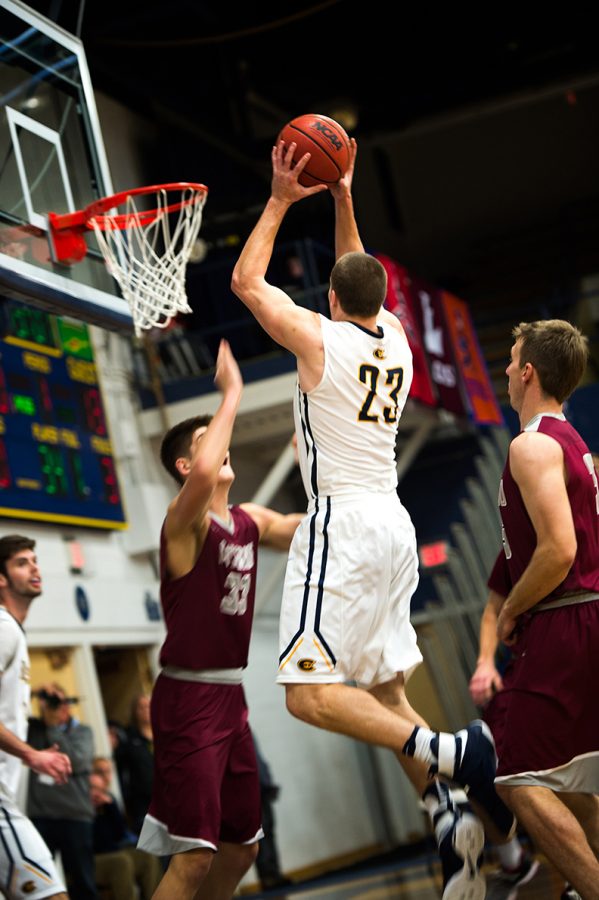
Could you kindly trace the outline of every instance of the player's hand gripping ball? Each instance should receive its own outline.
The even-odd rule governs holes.
[[[284,126],[277,139],[278,144],[282,139],[287,147],[292,141],[297,144],[293,159],[294,163],[298,162],[306,152],[312,155],[298,180],[305,188],[320,184],[334,184],[345,174],[350,160],[350,143],[347,133],[336,121],[326,116],[315,114],[308,114],[297,117]]]

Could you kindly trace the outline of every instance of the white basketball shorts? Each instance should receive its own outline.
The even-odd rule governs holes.
[[[410,600],[418,582],[417,554],[415,532],[409,515],[394,492],[390,494],[363,494],[350,497],[320,497],[297,529],[290,550],[286,573],[280,621],[279,683],[323,683],[353,681],[366,688],[392,680],[399,671],[407,678],[422,659],[410,619]]]
[[[0,891],[9,900],[39,900],[67,892],[59,876],[49,849],[33,824],[11,801],[0,799]]]

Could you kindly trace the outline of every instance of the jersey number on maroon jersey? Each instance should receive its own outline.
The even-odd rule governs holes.
[[[370,413],[370,407],[376,395],[377,386],[380,373],[380,368],[371,364],[361,364],[359,371],[360,381],[368,387],[368,392],[358,416],[359,421],[371,422],[376,423],[379,419],[378,415]],[[390,387],[388,394],[392,405],[383,407],[384,420],[388,423],[394,423],[397,418],[398,395],[403,382],[403,367],[386,369],[386,377],[385,384]]]
[[[243,574],[233,571],[228,573],[225,583],[228,592],[221,600],[220,607],[220,611],[227,615],[244,615],[247,609],[247,600],[251,584],[251,574]]]

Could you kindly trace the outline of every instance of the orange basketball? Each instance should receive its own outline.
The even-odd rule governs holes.
[[[277,141],[283,140],[287,146],[294,141],[297,145],[293,159],[296,164],[305,153],[309,152],[311,156],[299,179],[299,183],[307,187],[319,184],[334,184],[346,173],[350,158],[350,142],[345,130],[334,120],[326,116],[315,114],[308,114],[297,117],[284,126],[279,135]]]

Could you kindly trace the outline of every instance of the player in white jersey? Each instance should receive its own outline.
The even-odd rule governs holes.
[[[456,737],[431,733],[405,697],[405,682],[421,657],[409,619],[410,599],[418,580],[416,542],[411,520],[397,497],[395,450],[398,423],[412,379],[412,358],[405,334],[397,318],[383,309],[387,276],[378,261],[364,252],[355,221],[350,191],[357,146],[353,140],[351,164],[344,178],[329,188],[335,200],[336,263],[331,274],[329,297],[331,320],[294,304],[291,298],[265,280],[277,232],[290,205],[327,187],[304,188],[297,181],[310,156],[293,165],[294,144],[274,146],[272,194],[242,252],[233,275],[232,288],[272,338],[297,356],[298,378],[295,411],[299,458],[309,502],[308,514],[298,528],[290,550],[281,614],[278,682],[285,684],[287,705],[293,715],[316,726],[393,749],[426,804],[434,823],[444,868],[444,900],[479,899],[485,895],[484,879],[477,866],[484,839],[482,827],[466,806],[459,810],[445,784],[430,779],[431,771],[454,776],[454,759],[461,760],[461,752],[445,754],[446,746],[456,749]],[[469,744],[479,740],[478,726]],[[348,679],[357,682],[358,688],[347,686]]]
[[[304,438],[297,442],[305,488],[309,497],[332,495],[338,496],[369,492],[377,494],[393,492],[397,486],[395,451],[398,421],[405,405],[412,380],[412,355],[404,335],[396,327],[386,328],[378,325],[375,333],[349,321],[331,321],[323,316],[319,316],[324,354],[324,370],[319,384],[307,394],[300,390],[296,394],[295,414],[296,432]],[[370,263],[372,259],[362,254],[364,261]]]
[[[26,743],[30,693],[29,676],[30,664],[23,626],[31,603],[41,592],[41,577],[34,550],[36,542],[20,535],[9,535],[0,539],[0,891],[11,900],[67,897],[48,848],[31,822],[16,806],[16,797],[23,762],[37,773],[51,777],[56,783],[66,783],[71,769],[69,757],[53,748],[37,751]]]
[[[409,619],[410,599],[418,581],[415,533],[409,517],[398,498],[395,447],[398,420],[405,404],[412,378],[412,357],[404,335],[396,329],[379,326],[374,332],[349,321],[332,321],[320,316],[325,368],[318,386],[308,392],[296,390],[295,417],[299,460],[309,504],[309,516],[299,528],[288,565],[281,617],[281,653],[278,682],[324,683],[354,679],[366,687],[393,679],[398,671],[409,673],[422,660]],[[368,264],[377,261],[363,255]]]

